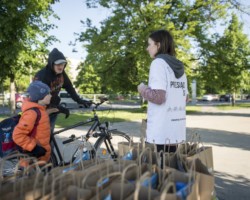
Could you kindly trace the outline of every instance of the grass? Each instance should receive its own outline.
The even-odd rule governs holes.
[[[128,110],[120,110],[102,111],[98,111],[98,115],[102,122],[103,121],[115,122],[134,121],[141,121],[141,120],[146,118],[146,111],[142,109],[132,109]],[[78,122],[86,120],[92,117],[92,112],[85,112],[83,113],[77,113],[71,114],[69,118],[65,119],[63,115],[59,115],[58,119],[57,120],[56,127],[64,127],[68,125],[71,125]],[[201,108],[196,106],[187,106],[187,114],[189,114],[202,111],[201,110]]]
[[[186,105],[186,113],[189,114],[200,112],[201,112],[201,107],[199,106],[192,106],[188,105],[187,107]]]
[[[98,111],[98,115],[102,122],[105,121],[115,122],[132,121],[140,121],[145,118],[146,118],[146,113],[145,109],[133,109],[127,110],[129,109],[125,110],[112,110]],[[69,118],[65,119],[65,115],[61,114],[59,114],[56,125],[56,127],[64,127],[77,123],[77,122],[84,121],[92,117],[93,117],[93,115],[91,111],[87,111],[89,112],[76,113],[72,113],[69,117]],[[250,108],[250,103],[245,103],[243,104],[238,104],[233,107],[228,105],[224,105],[216,106],[219,110],[228,110],[246,108]],[[194,106],[188,105],[186,108],[187,114],[197,113],[201,112],[201,106]],[[6,115],[0,115],[0,121],[10,116]]]
[[[222,110],[235,110],[245,108],[250,108],[250,103],[243,103],[239,104],[234,105],[236,106],[228,105],[220,105],[216,106],[217,109]]]
[[[114,110],[106,111],[108,110],[102,111],[98,111],[98,115],[101,121],[102,122],[106,121],[113,122],[134,121],[139,121],[144,118],[146,118],[146,112],[141,109],[132,109],[130,110]],[[84,121],[93,117],[93,115],[91,111],[87,112],[81,113],[74,113],[69,116],[70,117],[66,119],[65,120],[64,115],[59,115],[58,119],[57,120],[56,127],[64,127],[68,125],[71,125],[78,122],[83,121]]]

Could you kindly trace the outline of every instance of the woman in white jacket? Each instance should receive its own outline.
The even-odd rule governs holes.
[[[141,83],[138,87],[139,92],[144,99],[148,101],[147,119],[146,142],[157,145],[157,151],[159,152],[165,150],[171,152],[175,152],[178,143],[186,140],[186,102],[188,97],[187,80],[184,68],[183,63],[175,58],[175,50],[173,38],[169,32],[165,30],[159,30],[150,34],[148,40],[148,45],[147,50],[150,56],[153,60],[150,67],[148,86]]]

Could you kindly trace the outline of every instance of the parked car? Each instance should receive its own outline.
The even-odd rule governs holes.
[[[28,93],[16,93],[15,96],[16,108],[21,108],[24,100],[26,100],[28,97],[29,96]]]
[[[135,95],[130,98],[133,100],[141,100],[141,96],[139,95]]]
[[[221,95],[219,99],[219,101],[231,102],[232,100],[232,95],[230,94],[223,94],[225,95]]]
[[[207,95],[203,95],[202,100],[203,101],[217,101],[218,99],[218,95],[210,94],[205,94]]]
[[[250,99],[250,95],[249,93],[246,97],[247,101],[248,100]]]
[[[85,105],[79,104],[72,99],[70,95],[70,94],[65,91],[60,91],[59,94],[60,99],[61,97],[60,105],[67,108],[79,108],[83,107],[88,108],[91,106],[88,104],[83,104]],[[81,97],[83,100],[90,101],[90,99],[88,99],[81,95]]]

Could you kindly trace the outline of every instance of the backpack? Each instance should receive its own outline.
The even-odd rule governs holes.
[[[0,122],[0,157],[3,157],[10,154],[12,152],[16,150],[17,150],[17,146],[14,142],[12,138],[12,135],[15,127],[18,123],[21,117],[21,114],[20,114],[7,118]],[[33,110],[37,113],[37,117],[33,128],[29,135],[29,136],[33,136],[36,132],[36,129],[38,124],[41,117],[41,113],[39,109],[37,108],[31,108],[27,110]]]

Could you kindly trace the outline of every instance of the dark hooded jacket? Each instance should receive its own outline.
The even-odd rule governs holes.
[[[174,57],[167,54],[159,54],[155,57],[158,58],[160,58],[164,60],[170,67],[174,72],[175,76],[177,79],[181,77],[184,73],[184,68],[183,63]]]
[[[42,69],[35,74],[34,80],[39,80],[46,84],[50,87],[52,96],[51,101],[49,107],[56,107],[59,105],[60,101],[59,93],[61,89],[62,88],[63,88],[71,95],[72,99],[79,103],[81,103],[81,99],[80,98],[77,94],[70,80],[65,71],[64,70],[62,74],[56,74],[54,70],[54,62],[57,60],[62,59],[66,60],[66,59],[62,52],[61,53],[58,49],[54,48],[49,54],[48,60],[48,64]]]

